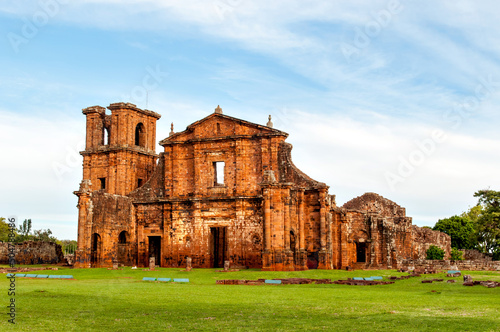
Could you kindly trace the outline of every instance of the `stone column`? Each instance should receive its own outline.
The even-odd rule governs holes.
[[[319,195],[320,207],[320,247],[322,251],[325,250],[326,246],[326,206],[325,202],[326,194],[326,190],[324,189],[320,189]]]
[[[305,241],[304,220],[304,189],[300,189],[299,192],[299,213],[298,211],[299,217],[298,215],[299,223],[299,249],[304,251],[305,247]]]
[[[288,194],[289,190],[283,190],[283,196],[282,194],[284,213],[284,249],[289,251],[290,247],[290,207]]]
[[[318,269],[328,269],[329,264],[328,263],[328,257],[326,247],[326,235],[327,231],[326,226],[326,189],[321,188],[319,191],[320,215],[320,250],[318,254],[319,258]]]
[[[273,268],[271,249],[271,196],[270,189],[271,188],[267,187],[263,189],[264,203],[264,248],[262,256],[262,263],[263,265],[262,270],[272,270]]]
[[[304,225],[306,216],[305,215],[305,208],[304,195],[305,189],[301,187],[298,192],[298,203],[299,207],[298,210],[299,232],[299,266],[296,268],[302,270],[307,270],[307,252],[305,246],[305,232]]]
[[[78,246],[75,255],[75,267],[90,267],[91,241],[92,212],[88,210],[91,203],[91,180],[82,180],[79,190],[73,193],[78,196]]]
[[[290,189],[283,189],[283,198],[284,202],[283,206],[284,210],[284,258],[285,260],[283,269],[289,271],[295,270],[294,253],[293,249],[290,247],[291,241],[290,243],[291,225],[290,210],[291,206],[290,201],[291,200],[290,195]]]
[[[270,250],[271,246],[271,197],[269,189],[265,189],[264,192],[264,206],[265,204],[264,213],[265,235],[265,250]]]
[[[341,214],[340,217],[340,222],[341,220],[339,232],[340,234],[340,240],[341,256],[340,260],[341,264],[340,268],[342,269],[346,267],[350,264],[348,252],[347,225],[348,222],[347,217],[345,214]]]

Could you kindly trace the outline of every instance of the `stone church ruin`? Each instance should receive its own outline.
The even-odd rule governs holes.
[[[218,106],[214,113],[190,125],[183,132],[170,132],[169,136],[159,142],[164,151],[156,155],[156,121],[161,118],[158,113],[141,109],[130,103],[115,103],[108,106],[109,115],[104,107],[95,106],[82,109],[86,119],[86,148],[81,153],[83,157],[83,180],[78,191],[78,248],[74,265],[80,267],[110,267],[114,264],[148,266],[151,256],[159,267],[184,267],[189,256],[195,268],[221,268],[227,260],[233,265],[266,270],[289,270],[363,268],[397,268],[403,260],[425,258],[425,251],[432,243],[450,253],[450,238],[446,234],[415,226],[403,207],[374,193],[367,193],[340,206],[336,205],[335,196],[329,194],[327,184],[312,179],[294,166],[291,156],[292,145],[286,142],[288,134],[273,127],[271,121],[264,126],[225,115]]]

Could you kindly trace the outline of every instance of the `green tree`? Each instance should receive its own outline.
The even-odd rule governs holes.
[[[474,222],[465,216],[452,216],[452,217],[439,220],[433,228],[433,230],[442,232],[449,235],[451,238],[451,247],[458,249],[474,249],[476,246],[476,238],[475,234]]]
[[[463,252],[455,248],[453,248],[451,249],[450,260],[463,260]]]
[[[482,214],[483,213],[483,209],[482,205],[479,204],[471,208],[466,212],[464,212],[459,216],[462,217],[467,218],[473,222],[474,223],[476,223],[479,218]]]
[[[426,259],[429,260],[441,260],[444,258],[445,252],[444,250],[432,244],[426,252],[427,256]]]
[[[19,227],[18,233],[15,239],[15,242],[32,241],[58,242],[58,240],[52,235],[52,231],[49,229],[45,229],[35,230],[31,233],[32,227],[32,223],[31,219],[25,219]]]
[[[9,225],[5,218],[1,217],[0,218],[0,241],[4,242],[8,242],[9,241],[9,237],[10,231]],[[17,233],[14,229],[14,235],[17,235]]]
[[[495,259],[500,259],[500,192],[487,189],[488,190],[481,190],[475,193],[473,197],[478,197],[478,204],[482,206],[482,213],[478,216],[475,227],[476,229],[476,234],[478,242],[478,249],[486,253],[492,253]]]
[[[19,229],[18,231],[19,233],[17,237],[16,238],[16,242],[20,242],[25,241],[30,239],[30,235],[32,226],[32,222],[31,219],[25,219],[22,225],[19,225]]]
[[[64,254],[74,254],[77,247],[77,241],[73,240],[61,240],[62,249]]]
[[[57,240],[55,237],[51,236],[52,234],[51,230],[49,229],[45,230],[41,229],[39,230],[35,230],[33,235],[32,238],[33,241],[38,241],[53,242],[57,242]]]

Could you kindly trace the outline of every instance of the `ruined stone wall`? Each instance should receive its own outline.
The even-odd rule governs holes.
[[[15,264],[25,265],[38,264],[56,264],[64,262],[64,257],[62,251],[61,245],[52,242],[34,241],[26,241],[22,243],[14,244],[15,248],[14,250],[15,256]],[[0,264],[9,264],[8,257],[8,243],[0,243]]]
[[[405,209],[393,202],[374,193],[367,193],[344,204],[342,208],[345,212],[347,223],[345,227],[348,232],[345,257],[343,263],[357,268],[368,267],[390,268],[397,267],[400,261],[410,258],[425,258],[425,253],[431,244],[441,247],[449,255],[451,242],[450,237],[443,233],[412,225],[412,219],[405,216]],[[360,263],[360,248],[366,250],[366,264]]]
[[[127,103],[117,103],[109,105],[112,115],[106,115],[103,107],[95,106],[84,109],[83,113],[87,116],[87,132],[86,149],[80,153],[84,156],[83,169],[83,179],[91,181],[91,191],[102,189],[101,179],[105,179],[105,192],[113,194],[126,195],[139,186],[140,181],[143,185],[151,175],[155,166],[156,156],[155,152],[156,140],[156,122],[160,115],[150,111],[138,109],[135,105]],[[104,132],[108,132],[108,142],[104,140]],[[139,126],[141,128],[140,133],[136,132]]]
[[[125,195],[138,188],[140,182],[143,184],[148,180],[154,170],[156,157],[136,151],[113,151],[112,148],[106,148],[99,154],[94,154],[91,152],[82,152],[84,159],[84,178],[90,179],[92,184],[91,190],[101,190],[101,178],[105,178],[105,192],[113,194]]]
[[[225,118],[214,117],[206,120],[201,127],[194,127],[192,132],[184,132],[172,136],[163,141],[165,161],[165,197],[181,197],[240,196],[252,196],[261,195],[261,189],[259,185],[262,181],[263,170],[274,170],[279,178],[278,169],[277,152],[279,144],[286,136],[281,135],[268,137],[266,136],[242,137],[247,131],[233,121]],[[216,184],[214,164],[218,162],[224,162],[224,183]],[[221,129],[217,135],[217,124]]]
[[[417,260],[405,260],[401,261],[399,268],[407,270],[418,269],[423,270],[427,269],[436,270],[467,270],[474,271],[483,270],[496,271],[500,271],[500,261],[467,260],[455,260],[457,261],[449,260],[430,260],[421,259]]]
[[[80,230],[86,234],[80,236],[86,240],[79,241],[79,249],[83,250],[77,255],[75,263],[80,266],[107,267],[111,267],[114,261],[126,265],[135,265],[137,248],[136,247],[136,231],[133,205],[130,197],[108,194],[101,191],[96,191],[90,194],[90,203],[85,213],[88,223]],[[120,243],[120,235],[123,231],[122,238],[125,240]]]
[[[359,266],[365,266],[370,262],[368,257],[372,248],[372,236],[366,215],[359,213],[346,213],[347,221],[347,253],[346,251],[347,259],[347,264],[350,266],[355,266],[358,261],[357,252],[358,246],[365,246],[365,254],[360,257]]]
[[[461,252],[463,252],[463,259],[465,260],[482,261],[489,262],[493,260],[492,254],[488,254],[482,253],[477,250],[471,249],[472,250],[466,249],[460,249]]]
[[[129,103],[115,103],[107,107],[112,113],[106,116],[104,107],[95,106],[82,109],[87,121],[85,150],[81,152],[83,159],[83,178],[79,190],[74,192],[79,198],[78,248],[75,255],[75,266],[81,267],[98,266],[112,266],[113,261],[128,265],[135,264],[137,250],[133,207],[130,199],[125,196],[147,182],[155,170],[157,157],[155,153],[156,139],[156,122],[160,117],[158,113],[140,109]],[[109,140],[104,140],[106,132]]]
[[[165,180],[164,176],[165,162],[165,157],[162,152],[159,157],[158,162],[150,178],[140,187],[131,192],[128,196],[135,202],[143,202],[156,201],[164,197],[164,186]]]
[[[156,262],[162,266],[185,266],[185,258],[192,257],[192,267],[214,267],[213,237],[212,229],[216,228],[225,232],[225,247],[219,255],[224,255],[225,260],[230,260],[232,264],[251,267],[262,267],[261,255],[263,238],[262,211],[262,204],[261,199],[222,200],[210,200],[167,202],[160,204],[138,204],[137,209],[137,217],[139,240],[139,266],[146,266],[149,258],[149,236],[161,236],[161,262]]]
[[[343,208],[350,210],[363,211],[363,212],[372,213],[376,214],[382,217],[390,218],[399,217],[405,217],[406,215],[405,209],[393,202],[377,194],[373,193],[366,193],[361,196],[355,198],[344,204]]]
[[[412,229],[412,241],[413,245],[411,258],[416,259],[426,259],[426,252],[432,244],[444,250],[445,252],[445,258],[450,256],[451,250],[451,237],[444,233],[432,230],[428,228],[419,227],[413,224]]]

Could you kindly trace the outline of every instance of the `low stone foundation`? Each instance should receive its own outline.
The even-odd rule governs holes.
[[[400,268],[406,270],[427,270],[431,269],[436,270],[469,270],[474,271],[481,270],[496,271],[500,271],[500,261],[474,260],[415,260],[403,260],[400,264]]]

